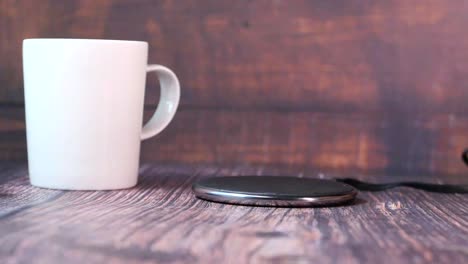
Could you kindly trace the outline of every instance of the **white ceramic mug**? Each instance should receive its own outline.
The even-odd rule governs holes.
[[[29,174],[32,185],[48,188],[76,190],[103,190],[129,188],[137,184],[140,142],[161,132],[173,118],[179,102],[180,92],[179,81],[172,71],[161,65],[147,65],[148,43],[139,41],[101,40],[80,39],[26,39],[23,43],[23,58]],[[146,72],[155,72],[159,78],[161,89],[159,105],[149,122],[142,128]]]

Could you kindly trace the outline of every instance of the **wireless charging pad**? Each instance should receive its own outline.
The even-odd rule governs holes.
[[[357,191],[349,185],[331,180],[273,176],[230,176],[228,177],[219,177],[203,179],[195,183],[192,188],[195,195],[199,198],[215,202],[244,205],[267,206],[290,207],[306,207],[334,205],[353,201],[357,194]]]

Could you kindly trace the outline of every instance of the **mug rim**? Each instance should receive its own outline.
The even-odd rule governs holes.
[[[91,42],[98,42],[117,43],[128,43],[143,44],[147,44],[149,43],[145,41],[133,40],[127,40],[107,39],[101,39],[81,38],[27,38],[22,40],[24,41],[22,42],[37,41],[59,41],[74,42],[78,41]]]

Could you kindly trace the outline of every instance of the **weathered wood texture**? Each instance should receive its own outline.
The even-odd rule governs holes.
[[[0,56],[2,60],[0,72],[2,86],[0,100],[7,102],[23,102],[22,89],[21,42],[26,37],[61,37],[139,39],[150,42],[150,61],[168,65],[176,71],[184,87],[182,105],[188,106],[214,107],[299,109],[331,111],[373,111],[394,112],[398,118],[404,118],[403,114],[426,113],[467,113],[468,59],[468,39],[466,32],[468,5],[462,0],[409,1],[405,0],[377,1],[312,1],[305,0],[281,1],[256,0],[250,1],[221,1],[215,0],[193,1],[148,1],[144,0],[96,1],[83,0],[61,1],[6,1],[0,1]],[[148,103],[154,103],[153,89],[149,89]]]
[[[191,183],[198,178],[219,175],[280,175],[284,174],[318,178],[318,172],[293,169],[277,169],[257,167],[167,166],[142,165],[140,172],[140,184],[135,188],[119,191],[85,192],[72,192],[34,188],[29,185],[26,167],[22,165],[2,164],[0,168],[1,177],[0,194],[0,257],[3,263],[99,263],[103,262],[122,263],[153,262],[201,263],[363,263],[468,263],[468,195],[435,194],[406,188],[374,193],[363,192],[356,203],[348,206],[296,209],[234,206],[211,203],[195,199],[190,190]],[[466,182],[462,177],[434,178],[423,179],[432,182]],[[374,180],[382,181],[402,179],[397,177],[373,177]],[[337,175],[321,175],[327,178]]]
[[[459,158],[464,146],[468,146],[468,118],[448,118],[444,115],[428,117],[420,117],[403,124],[399,131],[388,130],[391,123],[391,117],[382,118],[374,115],[349,114],[345,116],[336,114],[303,112],[297,113],[237,111],[181,110],[171,125],[157,138],[142,142],[141,161],[197,163],[217,165],[230,165],[239,164],[308,167],[320,168],[326,171],[390,173],[403,175],[422,174],[467,174],[467,169]],[[26,139],[22,108],[13,111],[4,109],[0,114],[0,160],[26,160]],[[145,115],[147,119],[153,110],[146,110]],[[382,137],[388,141],[381,142]]]
[[[468,145],[467,121],[468,111],[468,38],[466,32],[468,6],[464,0],[409,1],[405,0],[375,1],[310,1],[306,0],[276,1],[260,0],[230,1],[208,0],[196,1],[100,0],[43,1],[5,0],[0,2],[0,106],[23,107],[21,51],[21,39],[33,37],[64,37],[134,39],[148,41],[150,45],[150,61],[167,65],[178,74],[182,85],[181,111],[173,124],[159,140],[149,141],[143,145],[143,159],[155,161],[213,162],[228,164],[294,164],[327,168],[399,171],[412,174],[422,171],[449,173],[465,172],[458,161],[461,149]],[[0,154],[3,159],[24,159],[24,131],[19,130],[21,120],[2,119],[2,150],[12,150]],[[149,109],[157,102],[156,79],[151,75],[148,79],[147,105]]]

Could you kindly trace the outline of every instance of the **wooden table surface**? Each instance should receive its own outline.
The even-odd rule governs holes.
[[[330,177],[337,176],[313,171],[274,168],[240,167],[188,166],[142,164],[140,172],[140,184],[136,187],[128,190],[91,192],[50,190],[30,187],[27,176],[27,166],[23,164],[0,163],[0,259],[5,263],[163,263],[169,262],[190,263],[196,262],[207,263],[282,263],[286,262],[303,263],[468,263],[468,195],[454,194],[436,194],[405,188],[373,193],[361,191],[355,204],[326,208],[310,208],[296,209],[236,206],[211,203],[196,199],[191,192],[191,184],[196,178],[220,175],[278,175],[285,174],[309,177]],[[420,177],[423,181],[456,183],[466,182],[463,176],[443,177]],[[374,176],[373,181],[389,181],[401,179],[397,176]]]

